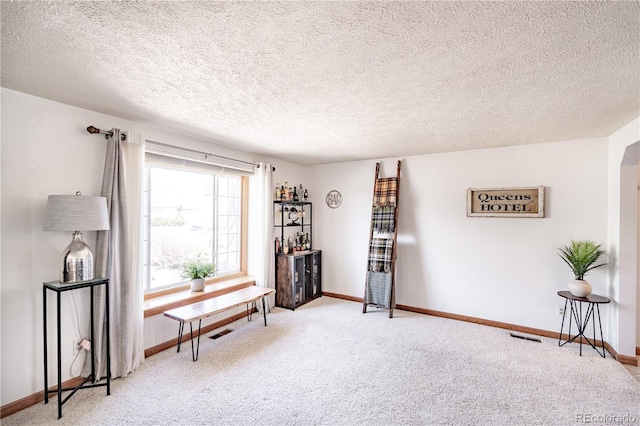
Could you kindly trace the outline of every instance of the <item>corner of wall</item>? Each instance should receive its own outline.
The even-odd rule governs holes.
[[[609,308],[608,333],[607,339],[611,345],[620,355],[635,356],[636,338],[636,329],[638,318],[637,290],[638,264],[638,166],[640,158],[640,117],[638,117],[611,135],[608,142],[608,224],[607,228],[609,261],[608,295],[613,302]]]

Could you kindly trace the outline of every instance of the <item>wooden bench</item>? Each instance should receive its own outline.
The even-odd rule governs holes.
[[[192,353],[192,358],[194,362],[198,359],[201,325],[202,319],[243,305],[247,305],[247,315],[248,321],[251,321],[253,310],[258,299],[262,299],[262,304],[265,326],[267,325],[265,303],[265,297],[271,294],[275,293],[275,289],[261,287],[251,286],[246,288],[192,304],[169,310],[164,312],[164,316],[174,319],[179,321],[179,327],[177,352],[180,351],[184,327],[184,323],[190,323],[190,329]],[[198,327],[197,346],[194,351],[194,340],[192,323],[197,320],[199,323]],[[251,309],[248,308],[251,303],[253,305]]]

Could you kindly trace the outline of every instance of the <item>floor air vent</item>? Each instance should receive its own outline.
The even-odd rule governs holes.
[[[211,336],[208,337],[212,339],[217,339],[233,331],[230,329],[225,329],[216,334]]]
[[[541,343],[541,340],[537,338],[533,338],[516,334],[510,333],[510,336],[516,338]]]

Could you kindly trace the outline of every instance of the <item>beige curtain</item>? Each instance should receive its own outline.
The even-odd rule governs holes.
[[[111,372],[112,378],[125,376],[137,369],[144,358],[143,333],[142,242],[142,220],[141,207],[144,164],[144,140],[141,134],[134,132],[127,132],[125,141],[121,141],[121,130],[113,129],[108,144],[103,177],[102,196],[106,197],[110,218],[110,231],[99,231],[96,246],[95,264],[96,276],[109,278],[109,301]],[[92,347],[96,355],[96,380],[106,376],[106,333],[104,321],[104,306],[105,290],[101,288],[94,294],[96,310],[95,315],[96,333]],[[90,360],[87,356],[83,371],[84,377],[90,373]]]
[[[274,227],[273,212],[273,169],[271,164],[261,162],[250,180],[249,221],[249,274],[255,277],[257,286],[275,288],[275,255],[273,231]],[[275,304],[275,296],[269,295],[266,307],[268,312]],[[257,304],[259,310],[263,310],[261,304]]]

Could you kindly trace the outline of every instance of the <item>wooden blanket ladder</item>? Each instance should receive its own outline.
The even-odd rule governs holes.
[[[372,306],[389,310],[389,318],[393,318],[393,310],[395,306],[395,275],[397,255],[398,211],[400,188],[401,161],[397,161],[397,176],[390,178],[379,178],[380,163],[376,163],[369,243],[369,248],[363,307],[363,313],[367,313],[367,307]]]

